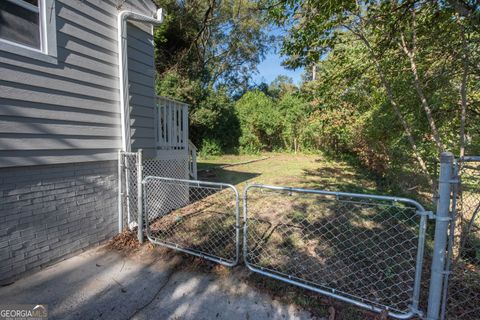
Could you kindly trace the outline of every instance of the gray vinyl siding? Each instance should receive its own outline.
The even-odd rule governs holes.
[[[128,46],[127,50],[128,58],[129,82],[129,90],[130,96],[131,138],[132,150],[143,149],[144,155],[148,157],[155,157],[154,114],[154,108],[155,104],[154,93],[154,58],[151,53],[153,52],[153,36],[133,25],[129,24],[127,32],[128,38]]]
[[[150,0],[130,0],[125,3],[114,0],[57,0],[56,5],[57,45],[58,63],[54,64],[21,56],[0,50],[0,167],[110,160],[116,159],[117,151],[121,146],[117,41],[117,11],[126,9],[149,15],[153,14],[155,7]],[[132,122],[132,147],[153,150],[153,104],[154,100],[153,43],[150,26],[140,26],[142,30],[129,25],[129,68],[132,72],[130,86]],[[124,4],[117,10],[118,3]]]

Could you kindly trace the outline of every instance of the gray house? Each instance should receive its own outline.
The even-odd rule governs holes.
[[[118,222],[118,150],[133,151],[143,148],[145,157],[155,158],[183,156],[188,145],[188,111],[184,105],[155,96],[154,83],[153,25],[160,24],[161,16],[152,0],[1,0],[0,5],[0,280],[7,281],[24,273],[34,271],[86,248],[103,242],[116,233]]]

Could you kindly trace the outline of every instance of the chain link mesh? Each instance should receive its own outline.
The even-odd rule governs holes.
[[[452,246],[452,263],[451,268],[452,272],[449,277],[446,319],[480,319],[480,209],[480,162],[471,161],[459,162],[461,183],[458,192],[454,234]]]
[[[420,217],[416,213],[416,208],[402,203],[369,199],[359,199],[354,197],[342,198],[310,193],[271,190],[260,187],[248,189],[247,200],[247,211],[246,260],[251,266],[289,279],[293,279],[317,288],[361,302],[370,306],[404,314],[411,310],[415,279],[420,229],[419,225]]]
[[[138,182],[138,153],[128,152],[122,152],[121,155],[122,174],[120,178],[122,182],[123,189],[122,200],[123,212],[125,213],[126,225],[131,229],[137,226],[138,208],[138,190],[137,186]],[[182,179],[188,179],[189,173],[189,161],[188,156],[186,153],[184,158],[168,159],[142,159],[142,177],[155,176],[168,177]]]
[[[160,177],[164,177],[182,179],[189,179],[189,159],[186,153],[183,158],[171,159],[143,159],[143,177],[153,176]]]
[[[238,258],[238,227],[239,223],[238,210],[238,197],[235,189],[225,184],[193,181],[155,177],[148,177],[144,183],[145,211],[145,218],[147,222],[146,231],[148,237],[152,242],[209,259],[227,265],[235,265]]]
[[[138,209],[138,204],[137,200],[138,194],[137,190],[138,164],[138,153],[123,152],[121,156],[122,166],[122,177],[121,177],[123,185],[122,202],[123,209],[126,224],[131,230],[137,225]]]

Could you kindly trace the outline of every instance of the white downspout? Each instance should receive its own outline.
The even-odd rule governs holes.
[[[162,9],[158,9],[155,18],[125,10],[120,12],[118,15],[117,26],[118,46],[118,50],[120,99],[121,126],[122,142],[121,150],[129,152],[131,150],[130,141],[130,127],[129,104],[128,72],[127,45],[127,20],[135,21],[154,25],[160,25],[163,21],[163,13]]]
[[[158,9],[156,13],[156,18],[149,17],[145,15],[134,13],[130,11],[122,11],[118,14],[117,25],[118,53],[119,77],[119,91],[121,123],[121,151],[131,151],[130,140],[130,124],[129,101],[128,74],[127,43],[127,20],[137,21],[144,23],[151,24],[153,29],[153,25],[160,25],[163,21],[163,14],[162,9]],[[119,152],[119,185],[118,190],[119,234],[123,229],[123,216],[122,193],[123,192],[121,174],[121,152]]]

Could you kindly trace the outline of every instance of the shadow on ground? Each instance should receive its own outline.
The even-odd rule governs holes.
[[[203,170],[198,173],[198,180],[202,180],[206,181],[228,183],[234,185],[236,185],[254,178],[259,176],[261,173],[236,171],[225,169],[218,167],[213,168],[209,169]],[[205,164],[206,166],[211,165],[209,164]]]
[[[311,319],[310,313],[298,310],[295,306],[281,303],[272,299],[267,294],[261,293],[242,281],[242,272],[237,276],[223,276],[216,272],[207,273],[183,268],[188,263],[181,255],[160,254],[148,245],[142,247],[139,252],[126,256],[104,248],[94,249],[57,264],[40,272],[22,279],[7,287],[0,288],[0,300],[4,303],[15,303],[44,304],[48,305],[50,319],[230,319]]]

